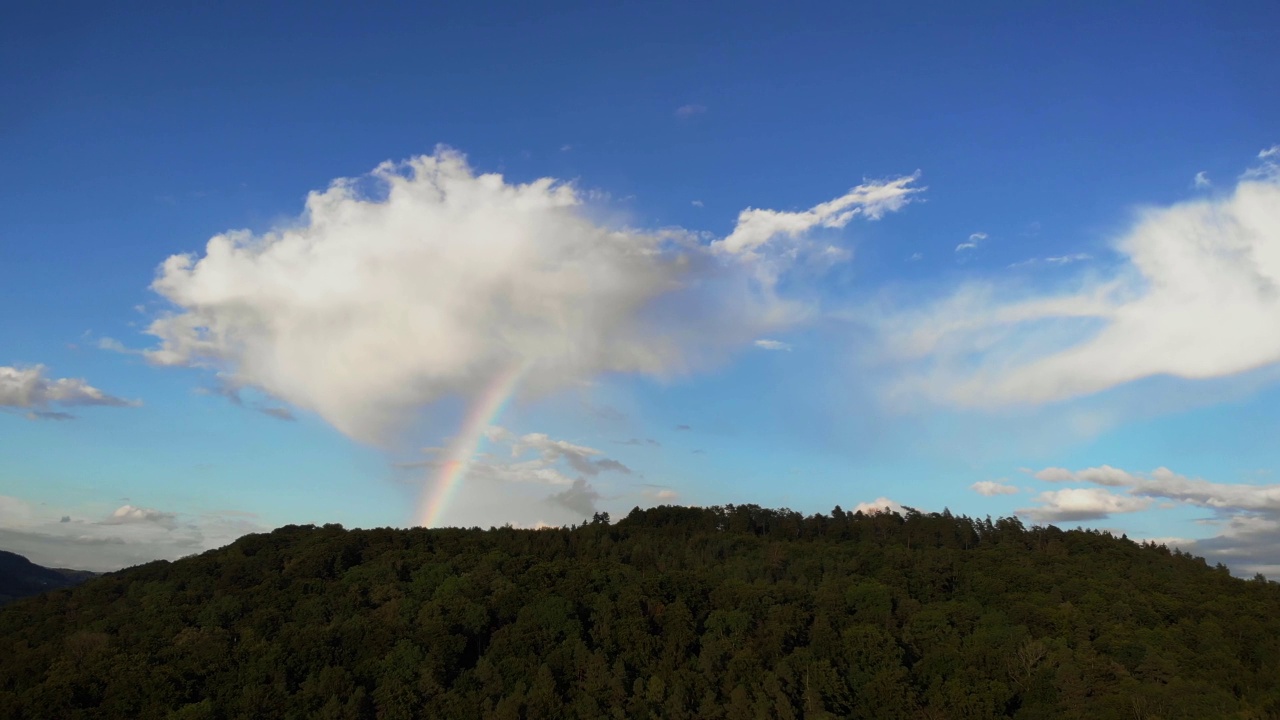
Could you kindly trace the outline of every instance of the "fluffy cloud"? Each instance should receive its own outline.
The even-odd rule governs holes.
[[[554,494],[549,498],[550,502],[560,505],[583,517],[592,516],[596,511],[596,502],[600,497],[599,493],[582,478],[574,481],[572,485],[563,491]]]
[[[1092,394],[1128,382],[1160,374],[1193,379],[1223,377],[1280,362],[1280,298],[1280,173],[1273,154],[1263,151],[1261,165],[1246,173],[1230,194],[1141,210],[1134,225],[1113,243],[1121,262],[1107,275],[1081,274],[1070,293],[1028,295],[1017,286],[973,282],[943,301],[920,310],[889,313],[881,319],[887,352],[899,363],[915,360],[898,392],[919,393],[960,406],[992,406],[1047,403]]]
[[[1107,464],[1099,467],[1073,471],[1063,468],[1051,467],[1035,472],[1033,476],[1042,481],[1059,483],[1068,482],[1084,482],[1113,487],[1119,487],[1133,485],[1137,480],[1136,476],[1126,471],[1112,467]]]
[[[1061,490],[1041,493],[1038,498],[1041,504],[1035,507],[1017,510],[1019,514],[1027,516],[1038,522],[1059,522],[1093,520],[1105,518],[1113,514],[1135,512],[1149,508],[1152,501],[1148,499],[1115,494],[1103,488],[1070,488]]]
[[[110,512],[99,509],[53,509],[14,497],[0,496],[0,546],[23,555],[42,565],[99,571],[109,571],[158,559],[172,560],[226,544],[245,534],[264,530],[253,514],[234,512],[188,514],[127,505]]]
[[[116,510],[106,519],[102,523],[108,525],[116,525],[140,523],[151,523],[170,530],[174,529],[177,525],[175,513],[148,508],[142,508],[129,505],[124,505]]]
[[[862,502],[856,505],[850,513],[874,514],[888,511],[889,512],[905,515],[905,508],[901,504],[886,497],[879,497],[871,502]]]
[[[1193,179],[1193,186],[1196,188],[1207,188],[1212,186],[1212,183],[1206,171],[1198,171]]]
[[[981,495],[988,496],[1007,495],[1016,494],[1020,491],[1017,487],[997,481],[979,481],[970,486],[970,489]]]
[[[44,365],[36,365],[22,368],[0,365],[0,408],[27,410],[27,416],[34,419],[71,419],[73,415],[51,408],[58,407],[99,406],[125,407],[141,405],[138,401],[127,400],[110,395],[90,385],[84,379],[46,377]]]
[[[778,296],[775,280],[807,250],[794,246],[772,248],[773,237],[797,239],[813,227],[842,227],[857,214],[872,220],[901,207],[920,189],[911,187],[914,177],[861,185],[846,195],[802,213],[745,210],[731,236],[715,243],[682,229],[651,232],[602,225],[575,187],[548,179],[512,184],[497,174],[475,174],[460,154],[445,149],[399,164],[383,163],[368,178],[336,180],[326,191],[310,193],[303,216],[293,225],[257,235],[243,230],[210,238],[203,256],[177,255],[163,262],[152,288],[172,304],[171,312],[154,320],[147,331],[160,341],[146,356],[157,364],[212,367],[241,387],[252,387],[289,404],[315,412],[350,437],[377,443],[403,424],[416,409],[447,395],[473,396],[514,364],[530,366],[523,386],[533,392],[548,391],[606,372],[667,375],[698,370],[771,331],[787,327],[811,315],[807,304]]]

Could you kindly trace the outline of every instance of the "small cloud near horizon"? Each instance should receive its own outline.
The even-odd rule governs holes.
[[[770,339],[757,339],[754,343],[755,347],[770,351],[792,351],[792,346],[787,343],[781,341]]]

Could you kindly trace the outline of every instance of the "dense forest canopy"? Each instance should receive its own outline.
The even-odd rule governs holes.
[[[1280,587],[1260,577],[1247,582],[1189,555],[1103,533],[924,513],[804,515],[749,506],[637,509],[614,525],[603,514],[578,528],[346,530],[339,526],[289,526],[181,561],[151,563],[9,605],[0,611],[0,716],[8,718],[722,718],[734,720],[761,718],[1280,718]]]

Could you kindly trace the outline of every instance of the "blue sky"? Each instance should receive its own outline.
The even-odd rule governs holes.
[[[16,9],[0,33],[0,303],[0,525],[0,545],[46,563],[100,569],[188,554],[279,524],[414,525],[444,472],[466,468],[440,515],[446,525],[560,524],[655,503],[757,503],[818,513],[868,502],[1104,528],[1174,542],[1243,571],[1280,572],[1279,348],[1280,218],[1280,99],[1270,86],[1280,64],[1274,3],[1078,3],[1057,7],[1014,3],[780,6],[775,3],[476,5],[412,10],[328,4],[148,9],[70,3]],[[466,420],[504,371],[524,367],[514,395],[466,441]]]

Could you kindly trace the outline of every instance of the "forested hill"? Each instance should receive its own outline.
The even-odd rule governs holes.
[[[366,530],[290,526],[175,563],[157,562],[102,577],[76,588],[25,599],[0,609],[0,717],[11,718],[832,718],[1280,718],[1280,586],[1261,579],[1246,582],[1188,555],[1095,532],[1024,527],[1015,519],[981,520],[938,514],[817,515],[732,506],[706,509],[663,507],[561,530]]]
[[[21,597],[24,597],[54,589],[76,585],[96,575],[91,572],[43,567],[16,553],[0,550],[0,605]]]

